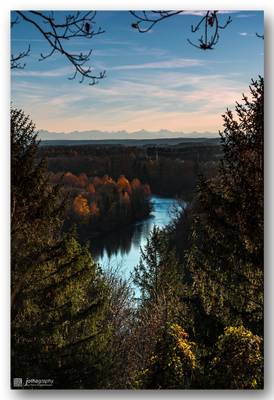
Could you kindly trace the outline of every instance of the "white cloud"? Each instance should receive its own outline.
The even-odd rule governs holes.
[[[245,36],[249,36],[250,37],[251,36],[255,36],[254,33],[243,32],[239,32],[239,35],[245,37]]]
[[[239,14],[235,17],[238,18],[248,18],[255,17],[255,14]]]
[[[34,71],[25,69],[21,70],[12,70],[12,74],[13,76],[24,77],[58,77],[63,76],[68,73],[72,73],[73,72],[72,67],[63,67],[58,69],[39,71],[40,70],[36,70]]]
[[[183,16],[186,15],[201,16],[205,16],[206,12],[211,10],[186,10],[184,12],[179,15]],[[218,10],[218,14],[232,14],[237,13],[240,11],[234,10]]]
[[[127,70],[148,69],[162,69],[183,68],[199,66],[205,65],[203,64],[205,63],[201,60],[197,59],[179,58],[175,58],[177,59],[174,59],[163,61],[147,63],[139,64],[118,65],[111,68],[109,69],[116,70]]]

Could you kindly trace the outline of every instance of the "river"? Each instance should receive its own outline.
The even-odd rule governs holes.
[[[140,258],[140,248],[145,246],[148,238],[154,226],[162,228],[169,224],[172,218],[172,210],[176,205],[176,200],[172,198],[168,198],[157,196],[152,196],[151,200],[153,207],[150,217],[130,226],[126,227],[119,231],[116,231],[101,238],[93,241],[91,249],[92,253],[96,260],[102,267],[104,269],[108,268],[109,266],[115,269],[118,267],[125,278],[129,278],[131,273],[139,262]]]

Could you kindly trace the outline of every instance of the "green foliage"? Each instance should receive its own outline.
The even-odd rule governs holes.
[[[168,238],[165,232],[154,226],[146,245],[145,248],[141,250],[141,261],[134,271],[134,283],[140,288],[142,296],[143,305],[155,302],[158,303],[165,301],[167,309],[169,303],[175,301],[182,291],[180,268],[175,254],[173,250],[169,248]],[[166,309],[167,315],[170,315]]]
[[[58,200],[58,187],[53,188],[48,184],[45,161],[37,161],[38,144],[36,137],[35,126],[28,116],[21,110],[13,108],[11,110],[11,213],[11,224],[12,234],[15,233],[18,239],[26,234],[35,234],[38,225],[40,231],[47,230],[48,227],[55,223],[59,223],[62,216],[60,211],[63,207]]]
[[[199,298],[207,315],[214,316],[224,325],[243,324],[258,334],[262,334],[263,302],[263,92],[264,87],[263,79],[261,78],[250,86],[251,94],[251,100],[244,95],[243,104],[236,104],[237,120],[230,110],[224,116],[224,131],[222,135],[224,158],[221,163],[218,178],[209,180],[201,179],[198,189],[198,210],[194,216],[194,220],[191,237],[193,243],[187,257],[187,267],[191,272],[194,292]]]
[[[100,352],[104,352],[107,343],[108,329],[103,322],[108,290],[99,271],[90,256],[87,249],[80,246],[74,238],[64,238],[55,248],[55,255],[50,251],[50,257],[45,257],[45,261],[35,265],[35,269],[28,276],[28,285],[20,290],[20,306],[13,321],[13,346],[14,358],[13,373],[35,377],[48,376],[56,378],[56,385],[65,385],[78,386],[80,381],[84,384],[89,376],[88,385],[99,384],[94,379],[98,374],[98,367],[94,366],[99,362]]]
[[[253,333],[242,326],[234,327],[231,326],[224,329],[224,335],[220,335],[216,344],[215,355],[210,366],[210,382],[213,388],[228,389],[260,389],[263,387],[262,376],[263,361],[262,350],[262,338],[253,334]]]
[[[172,320],[178,316],[180,303],[179,299],[183,292],[183,287],[181,283],[181,277],[180,266],[176,256],[174,250],[170,248],[166,233],[158,228],[154,227],[146,244],[145,249],[141,249],[141,259],[139,265],[135,267],[134,274],[134,283],[139,287],[141,294],[142,307],[151,307],[155,309],[155,306],[161,314],[161,319],[164,321]]]
[[[156,345],[155,350],[148,359],[146,367],[139,372],[136,378],[135,383],[136,388],[155,389],[188,389],[191,385],[192,377],[197,367],[197,362],[195,352],[195,343],[188,340],[188,335],[180,325],[168,322],[162,330],[162,334]]]
[[[23,111],[12,109],[11,114],[12,172],[11,189],[12,193],[11,264],[11,329],[12,343],[11,364],[13,376],[33,378],[54,378],[54,387],[65,387],[103,387],[107,376],[106,371],[109,337],[109,326],[105,317],[109,296],[109,288],[98,267],[92,259],[86,247],[81,247],[73,236],[60,236],[63,204],[61,194],[57,186],[53,188],[49,183],[44,163],[37,161],[37,141],[33,123],[25,116]]]

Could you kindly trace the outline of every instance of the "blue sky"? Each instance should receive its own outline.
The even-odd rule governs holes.
[[[176,16],[154,26],[151,32],[142,35],[130,27],[134,19],[128,12],[110,12],[100,11],[96,17],[96,24],[107,32],[90,40],[82,38],[70,42],[65,46],[72,51],[94,49],[90,64],[98,72],[106,69],[106,77],[94,86],[90,86],[85,82],[79,85],[79,78],[73,81],[66,79],[74,73],[72,67],[60,56],[54,56],[42,62],[37,61],[41,52],[47,51],[47,45],[39,33],[22,21],[11,30],[11,52],[16,53],[31,44],[31,55],[26,60],[26,69],[12,71],[11,97],[14,105],[21,107],[32,117],[38,129],[67,132],[76,130],[135,131],[141,129],[153,131],[164,129],[181,132],[216,132],[222,128],[222,113],[240,99],[243,92],[248,93],[248,86],[251,79],[263,74],[264,41],[256,37],[255,32],[263,33],[263,12],[246,11],[230,12],[232,23],[221,33],[220,40],[214,50],[202,51],[187,43],[187,37],[196,42],[198,38],[190,32],[190,26],[199,20],[199,16],[192,14]],[[228,15],[224,13],[220,19],[225,19]]]

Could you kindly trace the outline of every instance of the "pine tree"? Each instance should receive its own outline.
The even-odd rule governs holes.
[[[224,130],[221,134],[224,158],[220,165],[218,178],[209,180],[201,179],[198,189],[199,212],[196,213],[191,236],[193,243],[187,257],[187,266],[191,272],[194,292],[198,297],[207,315],[218,319],[223,326],[243,324],[257,334],[262,335],[263,327],[262,321],[263,317],[263,125],[264,85],[263,78],[259,77],[258,81],[253,81],[250,87],[251,99],[244,95],[242,104],[236,103],[236,119],[232,112],[228,110],[224,116]]]
[[[39,162],[37,141],[34,124],[21,110],[11,109],[11,158],[12,162],[11,199],[11,299],[12,315],[11,319],[12,347],[11,358],[12,376],[30,378],[54,378],[54,387],[61,388],[72,387],[76,388],[83,387],[95,388],[103,387],[107,376],[106,365],[107,361],[109,328],[105,316],[109,295],[109,288],[100,270],[91,257],[86,247],[81,247],[72,235],[61,236],[61,230],[63,202],[59,187],[53,187],[49,184],[44,160]]]
[[[141,300],[144,307],[152,305],[156,305],[161,309],[162,317],[166,323],[179,313],[176,309],[179,303],[179,298],[182,293],[182,291],[180,267],[174,251],[170,249],[166,232],[154,226],[146,245],[145,249],[141,249],[141,259],[139,265],[135,268],[134,275],[134,282],[139,288],[141,292]]]

